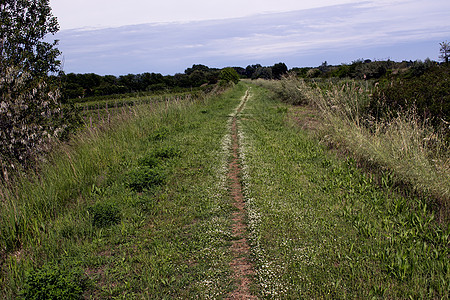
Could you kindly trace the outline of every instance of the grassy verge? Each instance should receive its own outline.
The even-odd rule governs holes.
[[[444,137],[437,131],[418,118],[414,111],[407,112],[379,120],[368,112],[370,100],[370,94],[373,90],[373,83],[358,81],[331,81],[319,82],[313,87],[294,77],[290,77],[278,82],[260,82],[275,91],[280,98],[289,103],[298,104],[303,104],[307,103],[319,109],[321,116],[321,138],[329,144],[348,151],[351,155],[376,172],[388,173],[392,181],[405,191],[414,191],[418,194],[429,197],[428,205],[433,206],[438,213],[437,217],[442,222],[447,222],[450,218],[450,148]]]
[[[261,298],[360,298],[446,298],[450,287],[448,249],[449,227],[436,225],[434,215],[424,199],[406,198],[396,194],[388,175],[383,180],[385,186],[381,190],[373,179],[360,171],[353,160],[349,159],[343,161],[329,153],[303,132],[294,127],[288,126],[287,116],[288,106],[271,99],[271,94],[265,89],[254,87],[250,99],[241,115],[243,175],[248,211],[248,222],[252,237],[251,244],[257,272],[254,289]]]
[[[228,247],[231,237],[229,219],[232,209],[226,187],[226,164],[222,142],[227,130],[227,115],[236,107],[246,88],[239,85],[222,95],[202,101],[142,106],[134,114],[107,128],[89,130],[79,135],[71,144],[61,148],[42,168],[38,175],[23,177],[16,182],[16,189],[1,186],[2,198],[0,213],[0,298],[13,299],[21,294],[28,297],[51,290],[68,298],[82,296],[88,298],[190,298],[197,296],[204,298],[215,298],[223,296],[233,289],[229,264],[231,258]]]

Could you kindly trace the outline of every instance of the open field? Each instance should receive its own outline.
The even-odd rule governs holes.
[[[37,174],[19,178],[14,187],[1,184],[2,199],[0,213],[0,297],[8,299],[58,291],[74,297],[101,299],[145,299],[186,298],[217,299],[231,297],[237,290],[262,299],[330,298],[337,299],[395,298],[449,298],[449,224],[436,222],[437,216],[424,197],[399,194],[389,172],[380,182],[359,168],[353,157],[344,158],[331,151],[298,125],[305,118],[320,120],[319,112],[279,102],[266,88],[242,82],[219,96],[141,104],[138,109],[102,128],[90,128],[53,154]],[[237,274],[236,259],[244,258],[252,272]],[[241,186],[243,210],[236,203],[236,184]],[[248,248],[238,246],[242,237],[248,241]],[[240,170],[232,181],[232,164]]]

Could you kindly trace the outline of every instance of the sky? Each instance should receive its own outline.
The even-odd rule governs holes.
[[[317,66],[326,61],[330,64],[350,63],[358,59],[387,60],[422,60],[429,58],[438,61],[440,42],[450,41],[450,0],[368,0],[364,1],[340,0],[301,1],[297,0],[220,0],[192,0],[188,1],[172,0],[120,0],[50,0],[51,7],[60,24],[60,31],[52,39],[59,39],[59,48],[62,52],[63,70],[67,73],[90,73],[119,75],[149,72],[168,74],[181,73],[194,64],[203,64],[211,67],[246,66],[252,64],[272,65],[282,61],[290,67]]]

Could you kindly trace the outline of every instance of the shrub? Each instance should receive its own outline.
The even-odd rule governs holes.
[[[256,81],[257,84],[267,88],[274,92],[279,100],[289,104],[296,105],[303,105],[308,103],[308,98],[304,94],[301,88],[303,85],[303,81],[298,78],[294,73],[290,73],[289,75],[283,76],[281,80],[261,80]]]
[[[71,269],[65,269],[58,266],[44,266],[44,267],[30,271],[27,275],[24,288],[22,295],[25,299],[81,299],[83,291],[86,287],[86,283],[83,275],[81,271],[77,269],[69,270]]]
[[[410,74],[395,77],[388,81],[384,81],[374,93],[371,101],[369,107],[371,114],[379,117],[386,117],[388,112],[402,112],[416,108],[418,114],[423,120],[430,119],[432,124],[437,127],[442,126],[443,120],[450,122],[450,67],[435,67],[427,70],[418,76]]]

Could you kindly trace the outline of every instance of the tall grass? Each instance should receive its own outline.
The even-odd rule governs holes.
[[[391,179],[400,185],[404,185],[422,195],[429,195],[433,202],[437,201],[440,220],[448,220],[450,212],[450,153],[448,145],[440,134],[425,122],[421,121],[414,110],[395,114],[391,112],[391,117],[379,121],[373,116],[366,113],[371,93],[376,86],[364,81],[334,81],[318,82],[311,84],[292,76],[285,78],[279,82],[259,82],[275,91],[279,95],[283,95],[283,100],[296,105],[299,99],[304,99],[319,110],[323,121],[322,136],[327,142],[344,148],[359,159],[380,170],[391,174]]]
[[[184,111],[195,103],[204,102],[207,96],[194,98],[190,97],[177,98],[167,101],[141,105],[122,110],[111,117],[110,122],[102,122],[93,127],[89,126],[72,138],[70,142],[57,146],[55,151],[48,156],[44,162],[32,170],[15,174],[10,174],[9,179],[0,182],[0,266],[12,261],[8,258],[17,256],[19,260],[25,249],[35,248],[34,255],[40,254],[39,248],[44,247],[42,238],[52,234],[51,224],[65,222],[65,216],[68,211],[76,211],[82,206],[86,206],[86,199],[92,198],[93,190],[96,186],[101,186],[107,178],[112,177],[129,163],[138,153],[142,152],[143,142],[152,143],[148,138],[152,132],[158,131],[161,124],[169,123],[176,128],[184,119]],[[5,274],[0,272],[0,283],[5,283],[6,279],[1,277]],[[223,91],[215,91],[208,96],[209,98]],[[83,228],[78,230],[92,231],[92,228]],[[87,217],[80,214],[80,221]],[[34,257],[30,260],[38,260],[43,258]]]

